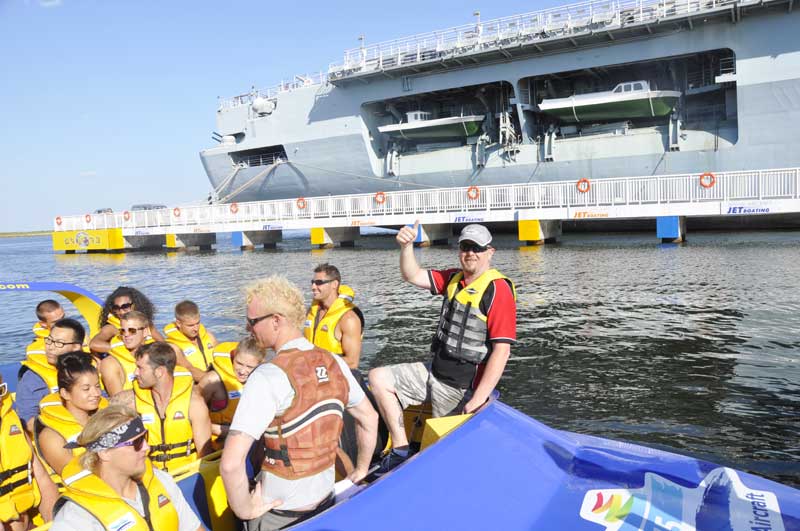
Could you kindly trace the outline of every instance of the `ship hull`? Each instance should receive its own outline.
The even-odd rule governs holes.
[[[397,79],[382,79],[340,86],[322,85],[280,95],[275,112],[266,117],[254,117],[247,106],[218,112],[218,133],[243,136],[244,140],[235,146],[216,146],[200,153],[213,188],[226,184],[220,194],[241,188],[240,192],[226,200],[246,201],[412,189],[605,178],[715,171],[737,171],[800,166],[800,135],[796,134],[800,116],[800,19],[800,11],[776,12],[745,18],[735,24],[722,22],[696,28],[595,47],[420,75],[407,83]],[[502,80],[517,88],[525,76],[627,63],[653,61],[672,56],[686,56],[720,48],[730,49],[736,56],[735,92],[729,102],[729,113],[700,126],[688,124],[677,140],[667,124],[599,135],[555,138],[550,150],[542,138],[525,129],[513,155],[498,145],[488,146],[481,162],[474,144],[433,150],[407,150],[389,164],[390,146],[380,140],[377,126],[371,125],[370,102]],[[235,151],[280,145],[288,160],[265,172],[263,166],[236,168]],[[519,101],[514,106],[520,121],[530,120],[531,114]],[[235,170],[235,178],[225,183]]]

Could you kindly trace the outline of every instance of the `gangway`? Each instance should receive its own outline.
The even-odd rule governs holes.
[[[54,239],[57,234],[116,229],[123,237],[251,231],[280,231],[290,229],[336,228],[373,226],[396,227],[419,219],[423,225],[480,222],[488,223],[533,220],[611,219],[710,216],[731,216],[800,213],[800,168],[609,178],[590,180],[527,183],[385,192],[208,205],[177,206],[169,209],[115,213],[57,216],[53,223]]]

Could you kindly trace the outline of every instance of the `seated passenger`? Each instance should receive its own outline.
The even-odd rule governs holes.
[[[19,374],[16,396],[16,403],[17,412],[24,423],[28,432],[32,434],[35,419],[39,411],[39,402],[47,395],[58,390],[56,363],[57,358],[62,354],[81,351],[85,335],[85,330],[79,322],[69,317],[58,321],[52,325],[49,335],[44,339],[45,347],[45,353],[37,353],[29,354],[23,362]]]
[[[24,433],[23,425],[13,407],[13,399],[7,391],[7,385],[0,374],[0,525],[4,531],[22,531],[28,529],[31,518],[29,513],[39,505],[42,516],[49,519],[53,504],[58,494],[56,488],[39,460],[34,454]]]
[[[146,429],[136,412],[124,406],[114,405],[100,411],[90,419],[76,442],[86,450],[82,456],[71,461],[64,469],[65,492],[56,504],[55,515],[51,531],[96,531],[119,530],[200,531],[205,529],[174,481],[168,474],[154,468],[147,458],[148,445]]]
[[[132,389],[132,383],[134,379],[135,363],[135,354],[137,350],[146,344],[153,341],[150,335],[151,325],[145,314],[137,311],[129,311],[120,318],[119,336],[114,338],[109,351],[110,355],[102,359],[99,363],[99,369],[103,385],[109,396],[113,396],[125,389]]]
[[[213,334],[201,323],[199,308],[193,301],[185,300],[175,306],[175,321],[165,326],[163,330],[168,343],[173,344],[180,348],[189,363],[185,365],[181,364],[190,371],[195,381],[199,382],[211,365],[213,348],[217,345],[217,341]]]
[[[248,337],[237,344],[233,341],[219,344],[213,353],[212,370],[207,372],[198,385],[200,391],[210,411],[212,435],[221,440],[226,436],[240,397],[242,389],[249,376],[256,367],[265,361],[266,351],[260,348],[254,338]]]
[[[59,302],[49,299],[40,302],[36,307],[35,314],[36,312],[37,321],[32,328],[35,338],[43,339],[49,335],[49,331],[52,325],[57,321],[65,317],[64,311]]]
[[[97,368],[93,364],[91,358],[83,353],[68,353],[58,357],[57,366],[59,392],[47,395],[40,403],[40,412],[35,426],[34,435],[35,445],[45,464],[56,474],[60,474],[65,465],[73,458],[83,453],[83,448],[66,449],[65,445],[76,440],[91,416],[109,403],[102,397]]]
[[[207,407],[199,392],[195,391],[191,375],[187,372],[175,373],[176,355],[172,346],[164,342],[155,342],[138,349],[136,355],[135,381],[132,391],[124,391],[116,396],[113,401],[134,407],[141,416],[149,434],[150,458],[157,468],[169,471],[194,461],[211,451],[211,424]]]
[[[325,263],[314,268],[314,276],[311,282],[312,303],[307,314],[303,332],[305,338],[316,346],[335,354],[341,355],[360,383],[362,378],[358,368],[362,346],[362,337],[364,325],[364,317],[362,312],[353,302],[355,294],[351,288],[341,283],[341,276],[338,267]]]
[[[118,333],[120,325],[119,319],[128,312],[135,310],[144,314],[149,322],[154,322],[155,308],[146,296],[134,288],[120,286],[106,300],[99,321],[100,330],[91,340],[89,346],[93,353],[108,353],[112,347],[112,340]],[[155,340],[163,340],[157,330],[153,329],[151,334]]]

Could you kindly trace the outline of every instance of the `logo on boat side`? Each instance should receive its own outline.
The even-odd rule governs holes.
[[[21,283],[4,283],[0,282],[0,290],[4,290],[25,289],[30,289],[29,284]]]
[[[725,528],[734,531],[784,531],[783,521],[776,496],[772,492],[755,490],[746,487],[734,470],[727,468],[713,469],[695,488],[682,486],[654,473],[645,473],[644,487],[637,489],[594,489],[586,492],[580,511],[580,517],[604,527],[606,531],[618,531],[630,529],[661,529],[673,531],[689,531],[720,527],[720,518],[727,516],[729,526]]]
[[[730,206],[725,214],[743,215],[741,214],[763,214],[770,213],[770,209],[767,207],[759,207],[737,206]]]
[[[608,218],[609,214],[606,212],[577,211],[576,211],[573,216],[574,219],[580,219],[601,218]]]
[[[75,239],[78,246],[82,248],[85,248],[89,246],[91,242],[91,239],[88,233],[81,231],[76,234]]]
[[[453,219],[453,223],[466,223],[483,222],[485,218],[476,216],[455,216]]]

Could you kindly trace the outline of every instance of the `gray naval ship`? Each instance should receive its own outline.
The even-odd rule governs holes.
[[[487,21],[478,20],[466,25],[371,45],[345,51],[343,60],[316,76],[298,76],[291,82],[221,100],[217,113],[216,145],[201,152],[201,159],[213,187],[211,201],[228,202],[431,188],[646,175],[800,167],[800,9],[794,12],[792,0],[597,0]]]

